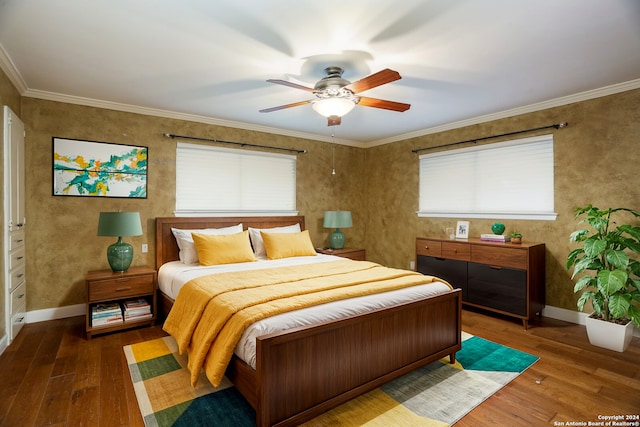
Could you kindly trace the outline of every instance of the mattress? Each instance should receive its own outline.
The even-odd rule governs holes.
[[[306,326],[322,322],[340,319],[369,312],[426,297],[438,295],[450,291],[451,287],[446,282],[435,282],[397,290],[332,302],[281,314],[264,319],[253,324],[246,330],[235,349],[234,353],[254,369],[256,365],[256,337],[302,326]],[[190,280],[204,275],[235,271],[244,271],[287,266],[326,262],[345,259],[330,255],[319,254],[315,256],[298,257],[275,260],[260,260],[256,262],[250,262],[210,266],[188,265],[178,261],[169,262],[160,267],[158,274],[158,284],[161,292],[174,300],[183,285]]]

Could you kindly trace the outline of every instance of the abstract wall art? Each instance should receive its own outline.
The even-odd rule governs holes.
[[[126,198],[147,198],[147,182],[148,148],[143,146],[134,146],[111,143],[79,140],[53,137],[53,196],[121,197]]]

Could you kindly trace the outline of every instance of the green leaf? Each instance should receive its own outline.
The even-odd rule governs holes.
[[[600,270],[604,267],[598,258],[590,258],[584,257],[576,262],[574,268],[574,272],[572,278],[576,276],[579,273],[585,270]]]
[[[595,278],[590,276],[582,276],[576,283],[574,287],[574,293],[576,293],[582,290],[586,287],[591,286],[596,287],[597,282]]]
[[[617,319],[621,319],[626,317],[630,304],[627,296],[619,294],[614,294],[616,295],[612,295],[609,301],[609,310],[612,316]]]
[[[623,251],[619,250],[606,250],[606,256],[607,262],[612,265],[616,268],[622,270],[626,270],[629,263],[629,258],[627,254]]]
[[[589,230],[583,229],[579,230],[577,230],[571,233],[569,241],[572,242],[579,242],[585,240],[589,233]]]
[[[607,270],[600,270],[597,275],[597,287],[600,292],[606,296],[610,296],[621,289],[625,287],[628,276],[626,272],[621,270],[615,270],[611,271]]]
[[[576,261],[576,259],[579,255],[584,253],[584,251],[581,247],[576,249],[572,250],[567,257],[566,268],[569,269]]]
[[[628,315],[629,317],[636,326],[636,327],[640,327],[640,310],[638,307],[631,305],[628,311]]]
[[[580,296],[577,302],[577,306],[579,310],[579,311],[583,311],[584,307],[585,304],[594,297],[596,293],[591,291],[587,291],[580,295]]]
[[[604,252],[607,247],[607,241],[603,240],[592,237],[585,240],[584,245],[585,256],[590,257],[595,257],[599,256],[603,252]]]

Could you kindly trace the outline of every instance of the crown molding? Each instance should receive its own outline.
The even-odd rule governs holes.
[[[377,146],[446,131],[505,118],[538,111],[606,96],[640,88],[640,79],[629,81],[558,98],[486,115],[476,117],[429,128],[388,138],[370,142],[365,144],[365,148],[369,148]]]
[[[2,45],[0,45],[0,67],[5,73],[21,95],[27,90],[27,86],[24,80],[18,71],[15,65],[4,49]]]
[[[207,124],[280,135],[326,142],[333,142],[344,145],[348,145],[362,148],[366,147],[364,143],[341,139],[333,139],[329,136],[324,136],[295,131],[221,119],[205,116],[177,112],[108,101],[32,89],[27,89],[21,95],[28,97],[52,101],[106,109],[152,116],[189,121]]]

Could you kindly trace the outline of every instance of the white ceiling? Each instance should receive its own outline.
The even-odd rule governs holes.
[[[583,97],[640,87],[640,0],[353,0],[337,2],[305,0],[0,0],[0,64],[24,96],[58,100],[325,140],[335,131],[336,142],[367,146],[403,139],[466,123],[476,122],[567,102]],[[323,68],[332,65],[343,66],[345,79],[354,81],[388,67],[399,72],[403,79],[369,90],[362,95],[411,104],[411,109],[403,113],[359,106],[343,118],[341,126],[327,127],[327,121],[308,105],[262,114],[259,109],[310,99],[312,93],[266,82],[267,78],[284,79],[311,87],[324,75]]]

